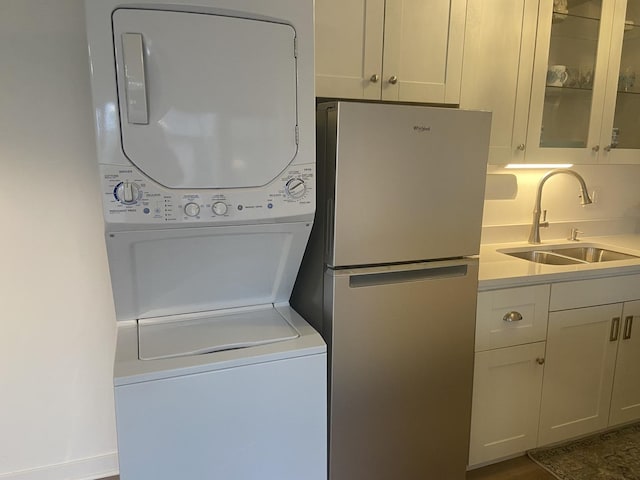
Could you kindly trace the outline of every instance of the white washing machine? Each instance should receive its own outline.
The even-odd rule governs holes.
[[[320,336],[287,304],[309,235],[315,207],[315,151],[312,0],[86,0],[86,8],[93,102],[107,247],[118,326],[114,379],[121,480],[216,479],[326,480],[326,347]]]

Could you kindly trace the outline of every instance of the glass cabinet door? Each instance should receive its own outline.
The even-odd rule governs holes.
[[[615,0],[543,0],[540,4],[538,37],[537,41],[526,155],[527,162],[560,163],[596,163],[600,149],[599,140],[601,127],[611,34],[611,22]]]
[[[593,96],[593,75],[595,70],[601,7],[601,1],[594,1],[581,4],[577,7],[572,7],[573,2],[555,2],[552,20],[550,44],[543,112],[542,126],[540,136],[540,147],[583,148],[587,146],[589,130],[589,121]]]
[[[614,25],[612,35],[611,56],[607,81],[607,94],[605,102],[605,112],[600,142],[603,147],[602,161],[606,163],[640,163],[640,0],[617,0],[614,16]]]

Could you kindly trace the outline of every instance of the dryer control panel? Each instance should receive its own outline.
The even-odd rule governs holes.
[[[315,206],[315,164],[290,165],[278,178],[263,187],[251,188],[186,190],[165,188],[150,180],[134,166],[104,165],[100,165],[103,191],[103,204],[105,220],[107,224],[136,224],[166,226],[173,224],[231,225],[238,224],[272,222],[280,220],[289,221],[294,217],[313,219]]]

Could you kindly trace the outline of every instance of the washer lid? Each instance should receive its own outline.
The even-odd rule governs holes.
[[[168,188],[226,188],[263,186],[276,178],[297,155],[297,71],[294,27],[270,21],[210,14],[126,8],[113,12],[113,37],[116,60],[122,146],[126,157],[152,179]]]
[[[245,310],[239,313],[221,314],[201,314],[172,317],[174,320],[158,319],[139,320],[138,325],[139,359],[144,360],[152,360],[204,354],[227,350],[250,347],[294,339],[300,336],[299,332],[284,319],[272,306]]]

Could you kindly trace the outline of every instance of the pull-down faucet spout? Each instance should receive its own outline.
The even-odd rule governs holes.
[[[581,204],[584,205],[591,204],[592,202],[585,182],[581,175],[574,171],[566,169],[557,169],[549,172],[542,177],[538,185],[530,234],[528,241],[531,244],[540,244],[540,225],[541,227],[540,219],[542,211],[541,204],[543,186],[549,178],[555,175],[564,173],[575,177],[580,184],[581,192]],[[545,221],[545,226],[549,225]]]

